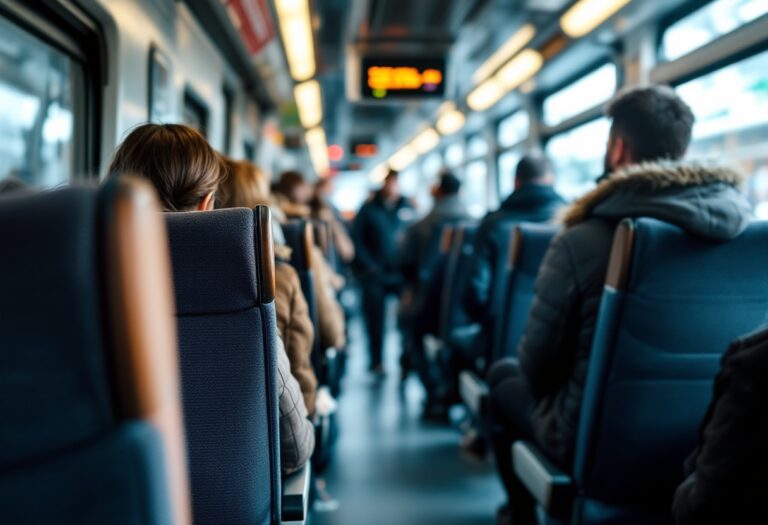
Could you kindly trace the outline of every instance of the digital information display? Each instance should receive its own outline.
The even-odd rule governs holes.
[[[442,58],[364,57],[361,63],[361,94],[363,98],[381,100],[393,98],[402,98],[443,97],[445,93],[445,74],[446,60]]]

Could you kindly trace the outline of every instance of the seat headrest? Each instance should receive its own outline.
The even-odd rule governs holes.
[[[536,275],[551,242],[560,229],[558,225],[528,223],[521,223],[516,226],[513,235],[513,247],[511,255],[512,261],[512,266],[519,271]]]
[[[262,206],[254,210],[243,208],[226,209],[207,212],[183,212],[166,214],[174,280],[177,315],[197,315],[233,312],[253,307],[261,303],[260,277],[259,273],[262,235],[268,234],[271,244],[271,234],[260,227]]]
[[[312,270],[314,261],[313,260],[314,232],[310,224],[305,219],[294,219],[282,225],[287,245],[292,249],[290,263],[298,272],[303,272]]]
[[[665,289],[673,288],[680,294],[711,293],[712,283],[719,282],[728,287],[728,294],[762,295],[768,282],[765,278],[765,265],[768,242],[768,221],[753,222],[739,237],[727,242],[712,241],[691,236],[676,226],[655,219],[642,218],[622,222],[617,233],[624,229],[631,228],[632,258],[628,276],[627,289],[646,294],[663,294]],[[679,282],[679,276],[688,276],[683,283]]]

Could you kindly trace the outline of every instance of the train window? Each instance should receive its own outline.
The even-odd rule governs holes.
[[[439,173],[443,166],[443,161],[440,153],[436,152],[432,152],[427,155],[424,159],[422,163],[422,170],[423,175],[429,179],[434,179]]]
[[[510,147],[526,139],[528,135],[530,126],[530,117],[527,111],[520,110],[505,118],[500,121],[497,132],[497,141],[500,147]]]
[[[604,155],[610,128],[610,121],[606,118],[600,118],[550,138],[546,146],[546,152],[552,163],[556,182],[555,187],[566,199],[572,199],[581,195],[593,187],[596,179],[603,173],[604,165]]]
[[[459,167],[464,161],[464,147],[463,143],[459,142],[454,142],[447,147],[445,151],[445,162],[446,166],[453,169]]]
[[[463,198],[467,206],[468,212],[475,217],[479,217],[487,212],[486,196],[487,194],[487,181],[488,167],[485,160],[478,160],[470,162],[467,166],[462,187]]]
[[[208,122],[208,117],[209,113],[208,108],[202,98],[189,88],[186,88],[184,92],[182,120],[184,124],[188,125],[198,130],[205,136],[207,136]]]
[[[3,36],[0,45],[0,115],[4,115],[0,122],[0,180],[13,176],[30,185],[41,188],[49,188],[66,183],[73,177],[77,159],[75,139],[75,118],[82,113],[84,84],[85,78],[80,64],[0,16],[0,32]]]
[[[514,191],[515,174],[517,164],[521,158],[521,153],[516,149],[506,151],[499,155],[497,164],[498,168],[497,185],[499,197],[503,200]]]
[[[612,63],[607,63],[564,88],[545,98],[543,105],[543,114],[544,122],[550,126],[554,126],[571,118],[608,100],[615,93],[617,86],[617,66]]]
[[[768,3],[764,0],[716,0],[704,6],[669,26],[663,34],[661,42],[661,56],[667,60],[675,60],[711,42],[719,37],[731,32],[739,27],[768,13]]]
[[[487,154],[489,148],[488,143],[483,137],[479,135],[475,135],[468,140],[467,145],[467,158],[474,159],[482,157]]]
[[[759,216],[768,219],[768,50],[756,55],[680,85],[676,88],[678,93],[690,106],[696,116],[689,156],[693,158],[725,159],[738,164],[747,173],[753,174],[748,183],[747,190]]]

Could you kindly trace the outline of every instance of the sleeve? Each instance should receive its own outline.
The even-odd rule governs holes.
[[[397,259],[398,269],[407,283],[414,283],[418,278],[419,267],[418,260],[419,248],[418,244],[417,225],[413,225],[406,230],[403,240],[399,247]]]
[[[368,228],[369,216],[369,204],[365,204],[360,210],[353,224],[352,235],[356,253],[356,260],[359,267],[365,272],[375,273],[377,267],[379,266],[374,257],[367,248],[365,240]]]
[[[314,450],[315,442],[314,427],[308,417],[307,411],[303,401],[298,383],[290,372],[290,364],[282,343],[278,337],[278,360],[280,448],[282,476],[286,476],[303,467],[310,458]]]
[[[493,277],[494,247],[488,229],[485,225],[481,225],[480,230],[475,241],[473,262],[470,268],[462,299],[466,306],[466,310],[473,322],[480,322],[484,317],[488,307],[489,298]]]
[[[279,333],[284,342],[285,351],[289,358],[291,373],[299,383],[306,407],[309,414],[313,414],[317,385],[317,379],[311,364],[311,354],[315,335],[313,324],[309,315],[308,305],[302,291],[298,276],[293,268],[284,264],[277,264],[277,280],[278,292],[276,300],[277,304],[277,323]]]
[[[317,262],[315,276],[313,283],[317,303],[317,310],[318,316],[321,348],[343,348],[346,344],[344,313],[333,292],[333,287],[331,283],[331,269],[319,249],[315,247],[314,257]]]
[[[518,349],[518,353],[521,369],[534,398],[539,399],[558,389],[567,375],[569,366],[573,358],[572,354],[577,344],[579,307],[575,265],[565,235],[560,235],[553,241],[546,254],[539,272],[535,287],[535,295],[523,338]]]
[[[735,345],[725,355],[722,369],[715,381],[714,394],[700,434],[700,445],[695,454],[694,470],[675,492],[673,507],[676,523],[683,525],[694,524],[741,523],[737,516],[754,512],[759,508],[768,515],[764,504],[757,504],[756,479],[764,479],[765,473],[759,470],[760,458],[766,458],[765,449],[768,431],[764,423],[768,398],[768,389],[764,380],[768,367],[768,343],[745,349]],[[755,523],[765,523],[764,519],[753,516]]]

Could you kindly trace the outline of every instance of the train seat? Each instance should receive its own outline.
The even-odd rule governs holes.
[[[287,245],[291,248],[291,258],[290,263],[294,268],[299,276],[302,290],[307,301],[310,315],[315,331],[315,339],[311,359],[313,368],[318,379],[318,385],[327,387],[333,392],[339,392],[340,371],[339,352],[333,348],[322,349],[320,345],[318,308],[314,284],[314,231],[311,223],[304,219],[293,219],[282,225]],[[332,450],[335,438],[336,426],[332,416],[328,415],[321,417],[315,417],[316,447],[313,457],[313,463],[320,471],[327,465],[332,456]]]
[[[548,516],[586,524],[663,523],[671,521],[671,498],[682,477],[684,459],[696,446],[697,431],[710,399],[713,380],[719,368],[720,358],[731,340],[761,324],[768,309],[768,280],[764,271],[768,264],[768,222],[754,222],[741,236],[727,243],[715,243],[694,238],[674,226],[652,219],[624,220],[616,230],[588,372],[576,446],[574,472],[566,474],[553,467],[532,443],[518,442],[513,445],[514,470]]]
[[[165,229],[153,191],[145,182],[127,177],[110,180],[103,188],[71,188],[48,193],[0,197],[0,275],[0,386],[2,430],[0,434],[0,516],[8,523],[191,523],[189,493],[181,411],[169,259]]]
[[[287,482],[281,489],[279,439],[274,271],[274,259],[269,208],[260,206],[255,209],[234,208],[207,212],[171,213],[166,215],[171,251],[176,299],[185,420],[195,520],[204,523],[244,523],[275,524],[281,521],[282,498],[292,499],[303,484]],[[308,466],[299,476],[310,476]],[[286,509],[296,507],[293,501]]]
[[[550,243],[559,230],[560,226],[534,223],[510,223],[504,231],[510,239],[509,246],[501,261],[497,261],[495,274],[501,277],[495,281],[492,291],[491,307],[494,311],[491,315],[495,320],[490,327],[493,331],[493,339],[486,361],[488,365],[504,357],[514,357],[526,325],[534,294],[534,287],[539,268]],[[487,368],[482,370],[466,370],[461,372],[460,383],[462,400],[474,416],[480,416],[484,411],[488,389],[484,377]]]

